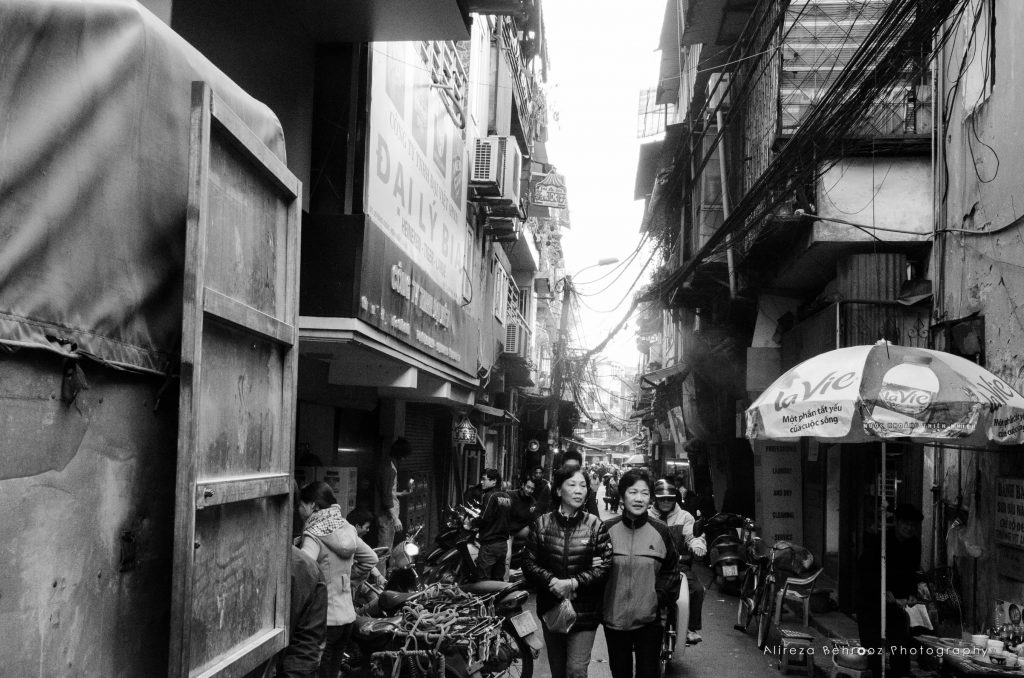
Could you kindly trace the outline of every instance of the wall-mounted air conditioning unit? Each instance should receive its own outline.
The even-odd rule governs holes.
[[[517,322],[511,321],[506,324],[506,334],[504,348],[503,352],[507,354],[521,355],[523,350],[523,346],[527,339],[525,328]]]
[[[469,184],[475,197],[490,204],[515,206],[517,210],[521,200],[522,154],[515,137],[491,136],[474,140]]]

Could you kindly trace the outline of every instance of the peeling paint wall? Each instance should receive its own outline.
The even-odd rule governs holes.
[[[935,282],[935,311],[937,320],[956,320],[976,313],[984,316],[984,365],[1019,390],[1024,388],[1024,284],[1024,193],[1020,177],[1024,176],[1024,142],[1020,130],[1020,112],[1024,107],[1024,83],[1018,75],[1024,68],[1024,51],[1016,47],[1024,24],[1024,2],[971,3],[957,39],[942,54],[945,73],[939,76],[941,102],[946,100],[949,117],[936,166],[938,198],[946,197],[938,212],[930,278]],[[997,598],[1024,600],[1024,575],[1007,576],[1009,563],[1024,558],[1024,551],[994,544],[996,477],[1024,477],[1024,449],[1015,448],[979,452],[948,450],[936,462],[935,484],[946,505],[955,504],[958,493],[980,528],[985,550],[981,558],[962,557],[958,563],[962,578],[960,590],[967,613],[964,620],[970,631],[991,623],[993,601]],[[977,24],[976,43],[963,59],[975,7],[995,7],[994,25],[985,14]],[[995,74],[988,94],[976,77],[986,72]],[[962,65],[966,66],[958,88],[955,84]],[[945,526],[940,526],[938,538],[943,539]]]
[[[162,380],[82,364],[89,385],[70,406],[61,400],[62,358],[25,350],[0,357],[0,513],[0,548],[4,565],[0,570],[0,651],[3,663],[0,674],[49,678],[56,676],[136,677],[165,675],[167,668],[177,420],[177,388],[164,392],[158,412],[153,408]]]

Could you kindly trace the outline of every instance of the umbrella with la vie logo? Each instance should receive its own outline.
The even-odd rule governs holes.
[[[847,347],[822,353],[795,366],[773,382],[746,411],[749,440],[792,440],[805,437],[833,443],[881,442],[881,487],[886,483],[885,441],[892,439],[909,439],[916,442],[954,442],[959,445],[1016,445],[1024,443],[1024,396],[1003,380],[973,362],[948,353],[915,347],[896,346],[884,341],[877,344]],[[885,637],[886,542],[881,539],[881,632]],[[885,492],[881,493],[882,516],[887,508]]]

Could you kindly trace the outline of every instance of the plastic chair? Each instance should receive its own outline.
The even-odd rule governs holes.
[[[790,575],[785,583],[776,594],[774,617],[774,622],[777,627],[780,623],[783,601],[789,601],[801,604],[803,608],[803,627],[809,626],[810,599],[814,589],[815,579],[824,571],[820,568],[812,574],[801,578]]]

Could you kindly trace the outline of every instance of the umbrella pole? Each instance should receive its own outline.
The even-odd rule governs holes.
[[[886,598],[887,584],[886,580],[887,540],[887,514],[888,506],[886,480],[886,443],[884,438],[881,443],[881,556],[881,576],[880,625],[882,644],[881,678],[885,678],[886,668],[886,659],[888,651],[888,645],[886,641]]]

